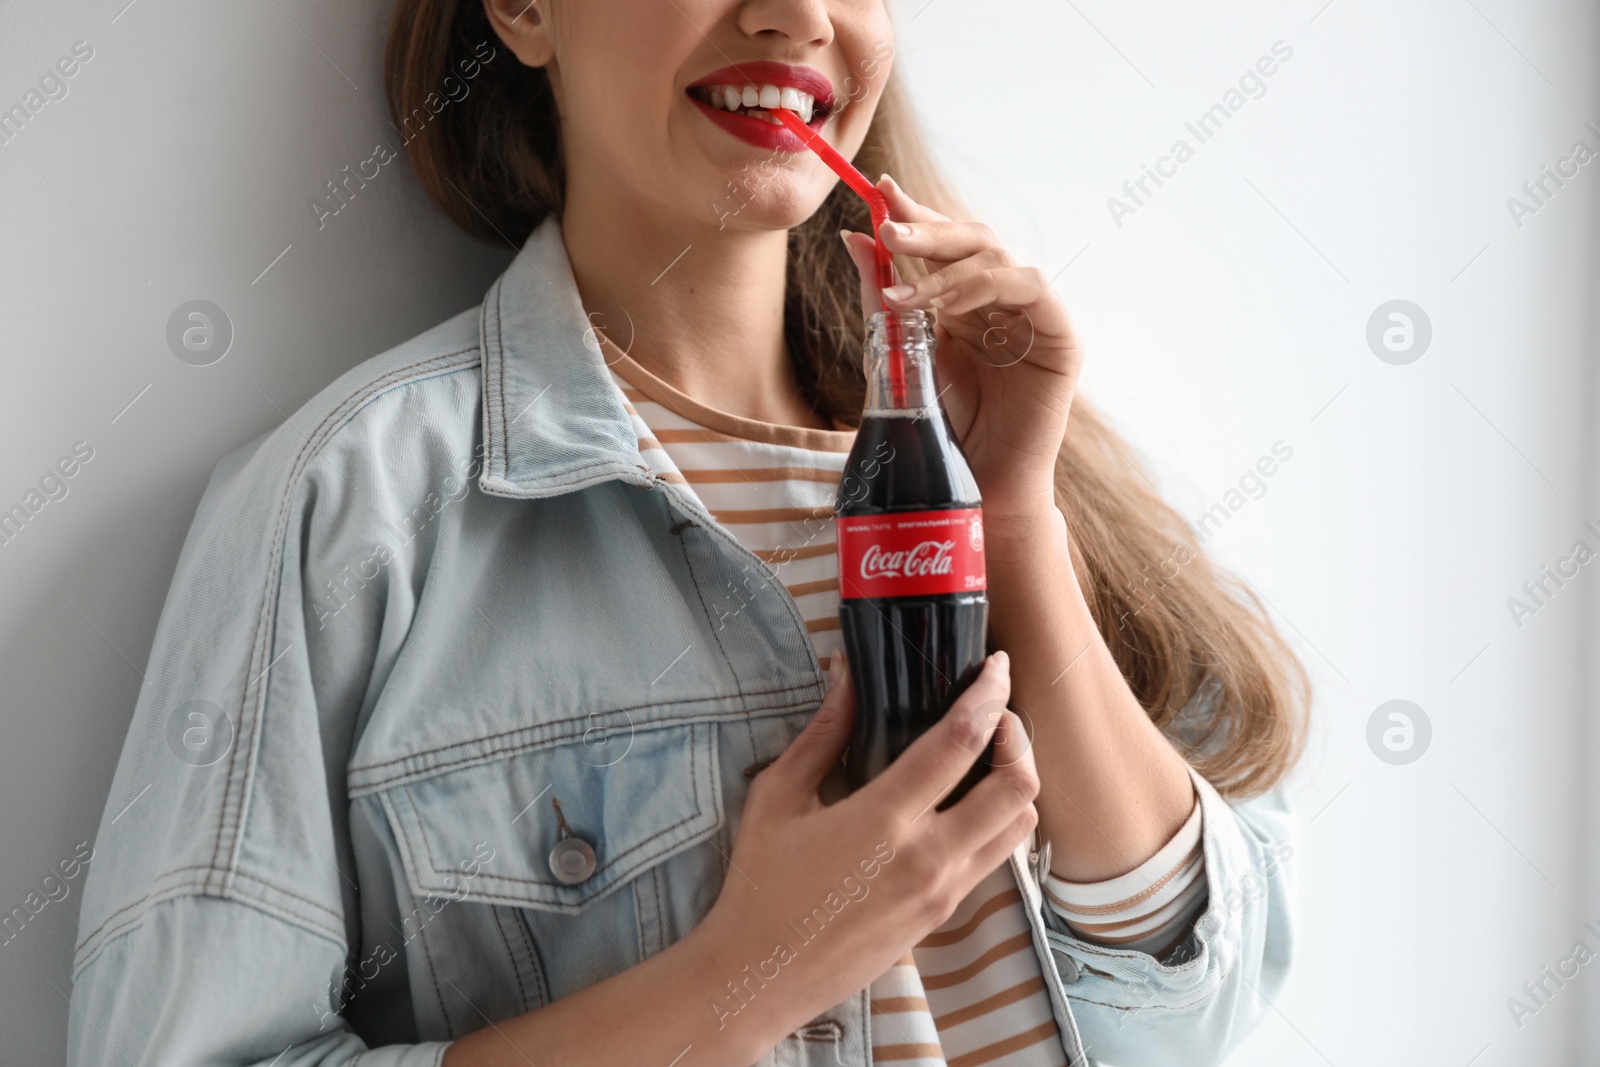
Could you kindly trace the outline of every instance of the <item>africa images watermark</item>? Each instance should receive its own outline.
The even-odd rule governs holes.
[[[1535,177],[1524,182],[1521,189],[1522,196],[1507,197],[1506,206],[1516,228],[1520,230],[1527,220],[1543,209],[1568,182],[1579,175],[1580,168],[1595,158],[1600,152],[1587,141],[1580,138],[1574,142],[1569,153],[1556,161],[1554,169],[1548,164],[1542,165],[1540,171]],[[1585,129],[1596,138],[1595,143],[1600,145],[1600,127],[1592,120],[1585,122]]]
[[[1271,445],[1269,454],[1263,455],[1237,479],[1237,486],[1226,490],[1219,501],[1206,510],[1194,524],[1200,545],[1206,544],[1222,526],[1251,501],[1260,499],[1266,495],[1269,487],[1266,481],[1278,472],[1280,465],[1288,462],[1294,455],[1293,447],[1281,439]]]
[[[847,470],[842,477],[837,501],[845,504],[856,503],[864,498],[870,484],[866,479],[872,479],[882,466],[892,461],[896,453],[894,448],[888,441],[880,441],[871,456],[863,460],[860,471]],[[785,545],[771,551],[772,558],[767,560],[769,577],[775,577],[782,564],[803,557],[806,548],[825,532],[832,529],[833,520],[831,510],[828,516],[811,515],[796,523],[806,531],[798,545]],[[719,630],[724,629],[730,619],[738,617],[753,600],[758,590],[767,588],[771,583],[764,577],[759,577],[755,586],[751,584],[752,572],[748,565],[741,563],[743,591],[731,578],[726,584],[726,589],[736,603],[731,609],[727,606],[730,602],[726,596],[719,597],[716,624]]]
[[[471,883],[495,857],[496,851],[488,841],[482,841],[475,846],[472,858],[459,862],[460,879],[453,874],[445,876],[446,892],[443,896],[422,898],[402,920],[400,927],[394,927],[401,937],[400,950],[411,943],[429,922],[451,903],[465,899]],[[400,952],[386,940],[378,943],[365,958],[345,968],[341,981],[329,984],[326,1010],[313,1000],[310,1006],[319,1023],[319,1031],[325,1029],[331,1020],[336,1022],[355,995],[376,979],[382,968],[399,957]]]
[[[1579,576],[1581,568],[1596,557],[1597,550],[1586,537],[1574,541],[1570,552],[1556,560],[1553,568],[1548,564],[1541,564],[1539,571],[1534,577],[1522,583],[1521,596],[1507,597],[1506,605],[1515,626],[1519,630],[1523,627],[1525,619],[1534,615],[1548,605],[1560,589]],[[1600,526],[1593,519],[1584,524],[1584,530],[1600,545]]]
[[[441,83],[444,96],[438,91],[429,91],[422,104],[401,121],[402,148],[420,135],[438,114],[452,103],[462,103],[471,92],[470,83],[498,53],[486,40],[474,46],[473,56],[459,61],[460,77],[448,74]],[[352,166],[347,163],[336,177],[325,182],[326,197],[314,197],[308,203],[317,222],[319,231],[325,228],[328,219],[339,214],[368,182],[377,178],[385,166],[400,155],[388,142],[380,142],[375,147],[371,156]]]
[[[1280,439],[1237,479],[1237,484],[1224,492],[1220,500],[1214,503],[1192,524],[1198,545],[1205,546],[1219,530],[1250,502],[1265,497],[1269,488],[1268,482],[1294,455],[1293,447]],[[1187,543],[1174,543],[1167,557],[1157,564],[1153,574],[1150,565],[1143,566],[1141,579],[1127,585],[1130,600],[1138,605],[1118,617],[1119,630],[1129,617],[1139,615],[1169,583],[1176,579],[1182,568],[1195,559],[1196,554]]]
[[[709,1006],[720,1030],[754,1000],[767,984],[779,978],[782,968],[798,958],[798,952],[825,932],[827,926],[851,904],[864,900],[871,893],[869,884],[896,855],[895,849],[885,840],[875,846],[873,855],[858,861],[855,869],[843,875],[838,882],[839,890],[830,890],[817,905],[797,920],[789,920],[784,926],[793,934],[792,944],[787,940],[778,942],[768,957],[753,965],[748,964],[741,969],[740,977],[726,981],[727,993],[709,1002]]]
[[[1585,937],[1580,937],[1574,944],[1570,953],[1556,961],[1554,965],[1546,964],[1541,967],[1537,977],[1524,982],[1521,988],[1522,997],[1514,996],[1507,998],[1506,1005],[1512,1021],[1518,1030],[1522,1029],[1527,1019],[1537,1014],[1552,1001],[1558,992],[1579,975],[1581,969],[1596,957],[1596,951]],[[1600,941],[1600,926],[1592,919],[1584,923],[1582,930]]]
[[[1229,922],[1237,922],[1245,907],[1266,900],[1275,880],[1288,869],[1295,856],[1295,849],[1289,841],[1273,840],[1262,844],[1255,859],[1234,882],[1217,886],[1221,893],[1212,892],[1206,911],[1220,911],[1230,916]],[[1115,1022],[1118,1029],[1122,1029],[1142,1011],[1156,1007],[1170,1001],[1172,991],[1146,968],[1130,969],[1114,976],[1080,961],[1079,968],[1099,977],[1115,981],[1119,998],[1127,1002],[1107,1006],[1116,1008]],[[1193,957],[1193,933],[1160,962],[1165,966],[1176,966]]]
[[[69,54],[61,56],[37,81],[37,87],[28,89],[19,102],[0,111],[0,145],[8,145],[19,136],[25,126],[50,103],[65,99],[71,89],[68,83],[96,54],[93,48],[86,40],[79,40],[72,45]]]
[[[37,479],[37,488],[27,489],[20,502],[0,512],[0,547],[8,545],[19,535],[24,527],[50,503],[65,499],[70,491],[69,480],[77,475],[83,467],[95,457],[94,447],[84,439],[72,444],[71,454],[62,456]]]
[[[1192,121],[1185,122],[1184,127],[1196,142],[1192,145],[1184,136],[1175,140],[1166,155],[1159,157],[1154,164],[1142,164],[1140,176],[1123,182],[1122,191],[1127,200],[1115,196],[1109,197],[1106,203],[1112,221],[1120,230],[1126,217],[1137,213],[1168,180],[1177,176],[1179,167],[1194,157],[1198,146],[1206,143],[1219,133],[1227,121],[1250,101],[1263,98],[1269,89],[1266,79],[1273,76],[1294,54],[1293,48],[1281,39],[1272,44],[1269,55],[1263,55],[1237,79],[1236,86],[1227,88],[1220,100]]]
[[[317,616],[319,632],[367,587],[395,557],[397,551],[382,541],[374,541],[371,551],[356,563],[343,566],[335,578],[325,579],[322,602],[313,602],[310,606]],[[484,446],[481,441],[475,445],[471,458],[460,463],[461,474],[447,477],[438,492],[429,491],[405,518],[408,525],[403,527],[385,519],[390,528],[402,534],[398,547],[409,545],[426,530],[446,507],[464,500],[481,468]]]
[[[93,859],[94,847],[87,840],[77,845],[72,856],[58,861],[59,877],[54,871],[42,878],[38,890],[28,892],[21,905],[0,916],[0,944],[8,944],[20,935],[23,928],[51,904],[64,902],[71,893],[71,884]]]

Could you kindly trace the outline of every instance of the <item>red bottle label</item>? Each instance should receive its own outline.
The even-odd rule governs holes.
[[[852,599],[934,595],[986,590],[986,571],[981,507],[949,510],[905,512],[867,516],[836,517],[836,527],[841,599]]]

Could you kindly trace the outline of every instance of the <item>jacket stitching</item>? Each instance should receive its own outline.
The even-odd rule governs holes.
[[[489,306],[487,299],[479,310],[478,320],[483,352],[483,369],[480,391],[481,402],[485,413],[484,423],[486,454],[485,470],[492,475],[499,473],[497,466],[500,459],[500,449],[488,447],[497,444],[498,437],[496,420],[498,413],[490,387],[490,379],[496,368],[492,350],[491,338],[488,321]],[[495,292],[500,283],[498,278],[490,292]]]
[[[1124,1012],[1157,1011],[1175,1012],[1184,1010],[1191,1005],[1187,1003],[1170,1005],[1164,1004],[1151,1004],[1125,1005],[1095,1000],[1086,997],[1078,996],[1068,993],[1066,999],[1083,1004],[1089,1004]]]
[[[383,393],[432,374],[436,366],[475,350],[477,346],[423,359],[387,373],[339,402],[306,437],[291,466],[291,472],[280,505],[257,628],[249,662],[252,673],[262,657],[270,652],[270,641],[277,617],[277,600],[272,591],[280,586],[287,515],[296,488],[315,455],[319,453],[334,429],[343,424]],[[266,693],[270,682],[263,671],[257,678],[259,684],[252,707],[247,683],[240,702],[241,736],[245,735],[245,719],[249,716],[249,754],[236,780],[235,769],[242,744],[230,753],[228,777],[219,812],[219,825],[206,886],[216,877],[219,892],[229,888],[245,822]],[[218,860],[225,831],[236,833],[233,852],[224,868],[218,869]],[[237,816],[230,827],[235,781],[237,781]]]
[[[499,398],[500,445],[504,453],[502,467],[505,476],[509,479],[509,425],[506,414],[505,385],[505,374],[503,312],[504,288],[503,282],[496,293],[495,308],[495,331],[493,339],[496,370],[496,388]]]
[[[496,409],[488,381],[495,370],[495,365],[491,350],[488,322],[489,297],[496,293],[501,283],[498,278],[492,285],[479,309],[478,322],[482,354],[482,377],[480,383],[480,402],[484,412],[483,425],[485,444],[484,474],[491,477],[496,474],[496,465],[500,458],[500,449],[489,447],[496,442]]]
[[[712,635],[717,647],[733,678],[738,694],[742,698],[746,697],[738,672],[727,653],[718,633],[717,620],[713,620],[697,575],[696,569],[689,558],[684,537],[680,536],[677,540],[687,570],[693,583],[704,614],[708,622],[713,624]]]
[[[434,990],[446,1031],[446,1035],[453,1040],[456,1036],[454,1027],[448,1009],[445,1004],[432,957],[428,944],[427,929],[419,929],[416,939],[420,944]]]
[[[338,416],[350,417],[384,392],[431,373],[432,366],[478,350],[474,347],[428,358],[395,370],[365,385],[336,405],[305,438],[294,458],[280,504],[256,632],[248,661],[251,678],[261,657],[261,644],[276,617],[276,598],[271,594],[282,565],[282,548],[287,514],[299,483],[310,462],[310,455],[318,453],[326,442],[324,431]],[[243,825],[249,774],[258,742],[259,708],[264,703],[268,680],[260,677],[255,690],[255,707],[251,706],[251,683],[247,680],[240,698],[240,735],[249,735],[252,761],[241,774],[236,772],[241,744],[229,754],[228,770],[208,872],[204,884],[209,891],[214,881],[219,894],[231,884],[233,858],[225,871],[218,868],[224,835]],[[237,782],[239,817],[236,824],[230,817]]]
[[[636,943],[638,958],[641,962],[647,958],[646,945],[646,934],[644,918],[646,904],[641,896],[648,892],[652,897],[654,893],[654,868],[650,868],[632,882],[635,911]],[[647,880],[650,884],[648,890],[644,887]]]
[[[194,871],[210,873],[208,865],[192,865],[174,869],[156,879],[151,890],[135,901],[110,914],[93,932],[81,939],[74,951],[74,957],[84,957],[74,967],[74,975],[90,962],[112,940],[139,925],[155,904],[185,896],[196,896],[235,901],[297,924],[340,942],[344,943],[343,916],[312,900],[264,880],[245,875],[242,879],[303,903],[335,920],[336,927],[324,927],[305,916],[293,916],[292,912],[276,907],[261,897],[235,889],[226,894],[206,892],[206,878],[176,878]],[[119,916],[143,906],[143,912],[124,922],[116,922]],[[174,884],[160,888],[154,888],[175,878]]]
[[[520,1010],[524,1012],[530,1011],[532,1006],[529,1001],[522,979],[516,956],[504,929],[502,918],[502,909],[497,906],[490,906],[489,910],[494,921],[495,926],[510,963],[514,980],[516,984],[520,1001]]]
[[[288,509],[300,480],[310,463],[308,453],[317,454],[325,442],[324,432],[332,421],[348,412],[347,419],[381,393],[431,372],[418,369],[457,357],[474,349],[463,350],[429,358],[395,370],[366,385],[336,405],[306,437],[292,463],[289,477],[280,505],[257,628],[249,661],[252,674],[260,660],[263,638],[270,640],[271,628],[276,619],[276,600],[272,593],[282,576],[282,546]],[[250,755],[242,771],[236,776],[235,770],[242,744],[230,752],[227,782],[219,811],[219,823],[206,884],[209,889],[214,878],[219,892],[226,890],[231,879],[233,857],[224,869],[217,868],[223,838],[229,827],[236,782],[238,787],[238,827],[243,825],[248,790],[259,740],[260,709],[264,702],[268,682],[264,677],[256,691],[255,707],[251,706],[248,681],[240,699],[240,733],[244,735],[248,715]]]
[[[666,891],[661,866],[652,868],[652,873],[656,888],[655,899],[655,908],[657,916],[657,928],[651,952],[661,951],[669,943],[666,923],[662,905],[662,898]]]
[[[166,881],[192,871],[210,871],[210,866],[201,864],[175,868],[157,877],[152,884],[151,890],[141,897],[108,914],[98,927],[81,939],[75,949],[75,953],[80,953],[98,937],[102,931],[124,913],[137,908],[148,902],[154,897],[169,890],[156,888]],[[177,878],[180,884],[185,879]]]
[[[528,916],[523,910],[517,909],[514,914],[515,925],[527,949],[532,976],[537,988],[537,992],[540,998],[537,1006],[543,1006],[550,1003],[550,995],[542,961],[528,925]]]
[[[579,489],[612,480],[629,480],[631,484],[642,487],[645,483],[643,477],[637,469],[609,457],[600,460],[588,459],[558,470],[541,472],[540,479],[545,487],[556,490]],[[519,484],[510,482],[508,477],[502,475],[497,477],[497,481],[511,487],[512,491],[488,489],[489,494],[516,499],[526,499],[528,494],[521,492]],[[599,479],[594,476],[596,471],[607,472]]]
[[[499,446],[501,455],[498,467],[501,475],[509,480],[509,428],[506,416],[506,405],[504,389],[505,368],[503,354],[503,320],[502,313],[504,294],[504,281],[500,280],[496,282],[494,306],[495,327],[492,337],[488,339],[492,345],[495,376],[494,388],[498,400],[496,415],[499,425]],[[487,325],[488,307],[484,308],[484,320]],[[488,384],[486,377],[484,386],[487,392]]]
[[[803,645],[809,649],[811,644],[805,621],[798,611],[792,597],[779,596],[779,601],[785,608]],[[714,536],[718,536],[731,543],[737,548],[742,550],[743,546],[739,545],[736,539],[713,523],[705,528]],[[820,670],[817,675],[820,679]]]
[[[462,742],[455,742],[419,752],[349,769],[350,776],[354,777],[403,764],[425,761],[426,757],[458,748],[511,738],[532,732],[545,730],[571,723],[590,721],[592,714],[617,714],[646,709],[698,703],[707,699],[728,699],[724,698],[693,698],[679,701],[643,703],[551,720],[531,726],[522,726]],[[574,735],[559,734],[550,738],[493,746],[478,753],[445,763],[414,768],[431,776],[467,764],[486,761],[492,757],[513,755],[532,748],[558,745],[566,742]],[[741,692],[739,696],[745,698],[769,696],[803,692],[812,688],[809,683],[753,692]],[[368,785],[356,787],[363,792],[372,792],[392,783],[392,779],[381,778]],[[780,715],[803,705],[795,704],[759,709]],[[680,724],[668,720],[650,724],[650,728],[668,728]],[[738,712],[722,713],[727,717],[734,717]]]
[[[109,914],[96,930],[82,938],[74,951],[79,953],[94,940],[104,929],[121,915],[149,901],[154,897],[171,892],[171,888],[158,888],[163,882],[176,878],[179,888],[186,879],[176,877],[194,871],[210,872],[211,868],[203,863],[173,869],[158,877],[152,884],[152,889],[141,898],[124,906]],[[243,880],[257,883],[285,896],[302,902],[342,923],[344,918],[341,914],[297,893],[287,890],[264,880],[245,875]],[[202,892],[197,895],[212,896],[221,899],[234,899],[234,897]],[[249,899],[243,895],[236,899]]]

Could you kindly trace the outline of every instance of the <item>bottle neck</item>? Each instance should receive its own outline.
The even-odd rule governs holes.
[[[872,314],[868,327],[865,355],[866,392],[865,410],[868,415],[878,411],[904,411],[933,414],[939,409],[933,369],[933,358],[936,345],[932,321],[921,309],[903,312],[883,311]],[[898,341],[902,388],[896,389],[895,361],[891,349],[894,341]]]

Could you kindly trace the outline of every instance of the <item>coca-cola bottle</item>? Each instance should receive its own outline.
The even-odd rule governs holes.
[[[845,761],[846,779],[853,790],[874,777],[940,718],[980,671],[986,652],[988,612],[981,499],[974,477],[936,393],[933,370],[933,325],[924,311],[874,313],[867,336],[865,412],[841,481],[835,508],[840,581],[842,640],[851,669],[858,714]],[[986,755],[943,803],[953,803],[988,770]]]

